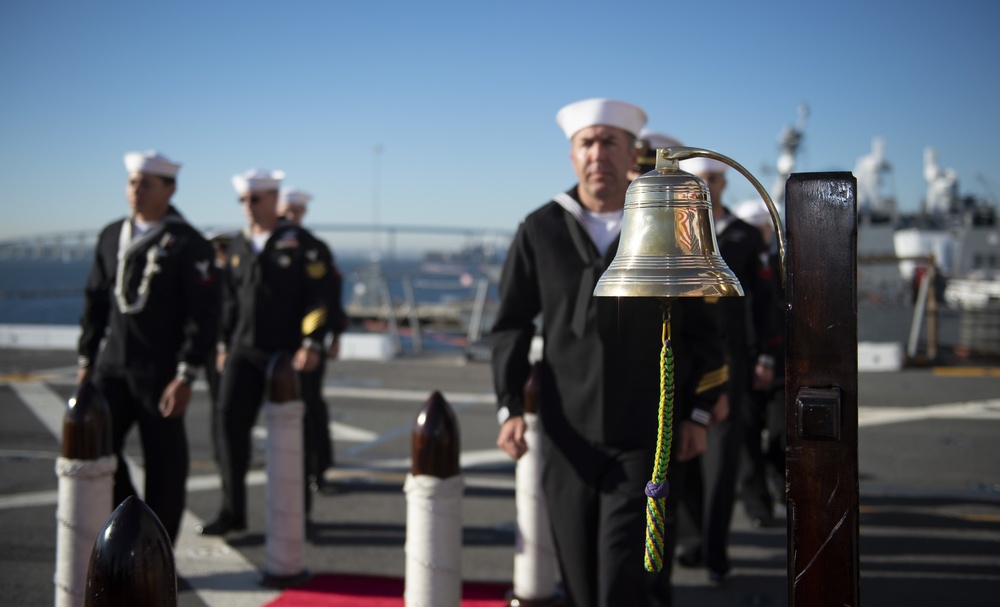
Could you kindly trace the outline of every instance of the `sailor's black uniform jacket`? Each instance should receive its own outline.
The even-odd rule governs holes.
[[[328,325],[328,309],[331,275],[328,255],[319,241],[306,230],[286,220],[280,220],[260,253],[254,254],[249,234],[244,231],[234,237],[227,250],[228,259],[220,341],[220,347],[242,347],[269,351],[294,351],[303,346],[321,351]]]
[[[541,314],[544,349],[540,393],[540,413],[546,433],[561,444],[592,443],[625,448],[643,448],[655,443],[660,386],[661,306],[654,298],[593,297],[594,285],[616,254],[617,239],[602,258],[583,227],[555,200],[528,215],[513,238],[500,283],[500,302],[493,330],[493,372],[499,407],[511,415],[523,414],[523,388],[529,374],[528,354],[537,316]],[[672,305],[672,328],[676,370],[676,420],[693,419],[703,423],[728,382],[717,306],[699,298],[677,298]],[[576,188],[567,193],[577,201]]]
[[[132,242],[132,222],[127,218],[111,224],[102,231],[97,242],[94,261],[86,286],[78,349],[82,366],[89,366],[97,358],[99,370],[120,374],[126,371],[162,374],[175,372],[175,367],[194,369],[203,365],[215,342],[220,306],[220,287],[211,244],[171,206],[163,221]],[[101,342],[106,336],[106,343],[98,358]]]

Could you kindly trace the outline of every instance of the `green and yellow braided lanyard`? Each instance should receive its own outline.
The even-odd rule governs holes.
[[[670,339],[670,308],[668,302],[665,306],[661,336],[662,346],[660,358],[660,396],[658,416],[658,436],[652,480],[646,484],[647,506],[646,518],[647,522],[645,549],[645,570],[658,573],[663,567],[666,498],[669,492],[669,486],[666,478],[668,469],[672,442],[672,432],[674,401],[674,362]]]

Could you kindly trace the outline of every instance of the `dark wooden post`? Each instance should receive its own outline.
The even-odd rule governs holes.
[[[427,475],[443,479],[449,478],[459,473],[460,440],[458,423],[453,411],[439,391],[434,391],[422,406],[413,425],[411,439],[411,471],[414,476]]]
[[[90,559],[85,607],[115,607],[125,605],[142,605],[150,607],[177,607],[177,582],[172,547],[166,531],[152,510],[139,498],[131,495],[117,507],[98,536]]]
[[[786,187],[786,217],[789,263],[786,290],[786,422],[787,426],[786,483],[788,514],[788,603],[790,607],[858,606],[859,598],[858,460],[857,327],[857,230],[856,179],[849,173],[792,174]]]
[[[110,407],[103,395],[92,382],[86,382],[79,386],[69,400],[67,409],[63,417],[61,454],[63,458],[79,460],[93,460],[112,453],[112,436]]]

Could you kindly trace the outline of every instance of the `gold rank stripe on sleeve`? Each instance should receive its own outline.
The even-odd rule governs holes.
[[[694,393],[700,394],[717,387],[727,382],[729,378],[729,370],[728,365],[725,365],[713,371],[706,373],[699,382]]]
[[[327,266],[325,262],[321,260],[306,265],[306,271],[309,278],[315,280],[323,279],[327,272]]]
[[[302,325],[302,335],[309,335],[326,322],[327,316],[327,311],[326,307],[320,307],[310,312],[303,318]]]

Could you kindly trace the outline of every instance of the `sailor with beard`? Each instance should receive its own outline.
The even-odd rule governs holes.
[[[179,165],[156,151],[126,153],[124,160],[128,173],[127,196],[130,207],[129,216],[106,227],[99,236],[92,267],[86,286],[79,344],[78,385],[92,380],[110,404],[113,429],[113,448],[119,460],[114,485],[114,504],[136,493],[122,457],[122,446],[133,423],[139,427],[145,466],[145,501],[161,520],[172,541],[176,540],[185,503],[185,485],[189,466],[188,449],[183,417],[191,397],[191,384],[212,350],[217,330],[220,291],[211,245],[171,206]]]

